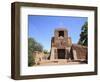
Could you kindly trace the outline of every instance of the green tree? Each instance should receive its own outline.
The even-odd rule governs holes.
[[[45,53],[43,54],[48,54],[50,53],[46,50],[42,51]]]
[[[82,27],[80,37],[78,44],[80,44],[86,46],[88,45],[88,23],[86,21],[85,23]]]
[[[43,49],[42,45],[39,43],[35,41],[36,40],[32,38],[28,38],[28,66],[31,66],[35,64],[35,60],[33,54],[34,51],[42,51]]]

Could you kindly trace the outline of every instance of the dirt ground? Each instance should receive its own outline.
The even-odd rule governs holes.
[[[47,60],[41,61],[36,65],[34,66],[46,66],[49,65],[47,66],[52,65],[67,65],[78,64],[82,64],[78,61],[72,61],[64,59],[57,59],[55,60]]]

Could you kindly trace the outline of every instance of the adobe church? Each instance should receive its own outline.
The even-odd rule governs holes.
[[[65,59],[70,60],[68,59],[73,60],[76,61],[74,60],[81,61],[87,61],[87,47],[80,45],[76,44],[72,44],[71,37],[68,36],[68,30],[64,28],[58,28],[56,29],[55,29],[54,33],[54,37],[52,37],[51,42],[51,47],[50,60],[54,60],[59,59],[57,60],[61,59]]]
[[[71,38],[70,36],[69,38],[68,31],[68,30],[64,28],[59,28],[55,29],[54,33],[54,37],[51,38],[51,49],[50,54],[46,54],[42,52],[36,51],[33,53],[33,57],[35,57],[35,64],[38,65],[51,65],[55,64],[53,65],[57,64],[55,65],[60,64],[75,64],[88,63],[87,58],[88,60],[87,48],[88,47],[77,44],[73,44]]]

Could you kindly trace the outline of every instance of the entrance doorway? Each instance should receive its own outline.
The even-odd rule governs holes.
[[[65,49],[59,49],[57,50],[58,54],[58,59],[65,59]]]

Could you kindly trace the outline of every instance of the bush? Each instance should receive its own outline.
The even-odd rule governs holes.
[[[35,59],[33,55],[33,52],[36,51],[42,51],[43,49],[42,45],[34,40],[33,38],[28,38],[28,66],[31,66],[35,64]]]

